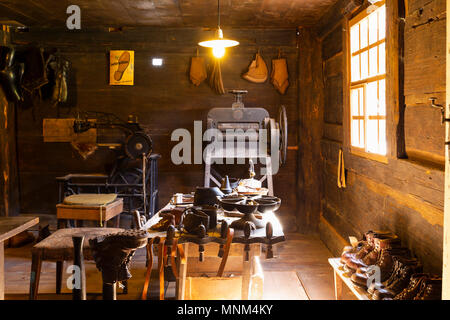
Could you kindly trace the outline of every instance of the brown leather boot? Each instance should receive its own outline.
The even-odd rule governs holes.
[[[382,288],[389,286],[392,282],[398,275],[401,265],[398,260],[393,257],[394,262],[393,267],[393,269],[389,277],[386,281],[382,282],[382,285],[379,287],[372,285],[367,289],[367,291],[370,297],[377,289]]]
[[[350,271],[355,272],[360,268],[365,267],[376,264],[379,259],[382,248],[391,248],[400,246],[400,239],[396,235],[391,234],[387,235],[374,235],[374,244],[375,248],[370,252],[362,259],[351,259],[347,261],[346,266]]]
[[[426,278],[422,281],[420,290],[416,297],[414,297],[414,300],[441,300],[442,286],[442,279],[439,277],[434,277],[436,276],[432,277]]]
[[[422,267],[417,259],[409,259],[401,257],[396,257],[401,265],[397,273],[397,277],[387,287],[376,290],[372,295],[372,300],[381,300],[384,298],[393,298],[402,291],[408,286],[411,275],[415,273],[419,273],[422,271]]]
[[[341,259],[340,262],[345,265],[347,261],[353,258],[363,258],[368,252],[372,251],[374,247],[373,238],[374,233],[373,231],[369,231],[364,234],[363,239],[358,244],[355,248],[350,246],[344,247],[343,251],[341,255]]]
[[[410,253],[409,249],[405,248],[389,248],[389,247],[381,250],[378,261],[375,264],[375,266],[379,267],[380,275],[380,282],[386,281],[391,275],[393,271],[394,267],[394,256],[402,256],[409,257]],[[351,277],[352,282],[365,288],[367,288],[367,282],[370,276],[371,276],[371,272],[368,272],[370,266],[368,267],[362,267],[357,270]],[[383,246],[388,245],[386,242]]]
[[[424,273],[419,273],[411,275],[410,282],[409,281],[408,287],[394,297],[394,300],[413,300],[413,298],[417,296],[421,290],[421,285],[424,279],[425,279],[429,276],[428,275]]]

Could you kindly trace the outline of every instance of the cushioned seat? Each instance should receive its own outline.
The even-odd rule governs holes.
[[[73,245],[72,236],[84,236],[83,249],[83,255],[85,260],[93,260],[92,254],[90,249],[89,240],[99,236],[104,236],[113,233],[124,231],[124,229],[118,228],[92,228],[71,228],[59,229],[49,236],[35,245],[32,249],[32,263],[30,281],[30,299],[36,299],[38,290],[42,261],[57,261],[56,293],[61,293],[62,267],[63,261],[69,261],[73,260]]]
[[[67,205],[76,205],[97,206],[105,205],[115,201],[117,197],[117,194],[75,194],[64,198],[63,203]]]

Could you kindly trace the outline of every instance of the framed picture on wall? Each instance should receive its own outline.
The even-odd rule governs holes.
[[[110,85],[134,85],[134,51],[128,50],[110,50]]]

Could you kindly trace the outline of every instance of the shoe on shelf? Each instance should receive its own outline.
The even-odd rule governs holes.
[[[418,273],[422,273],[422,266],[417,259],[411,259],[398,256],[394,258],[399,261],[399,265],[394,277],[389,285],[376,290],[373,292],[372,297],[373,300],[381,300],[385,298],[393,298],[407,287],[408,287],[412,274]]]
[[[391,248],[387,247],[380,250],[379,258],[374,265],[379,268],[380,272],[378,280],[376,276],[372,280],[378,281],[378,285],[387,280],[391,275],[394,269],[394,256],[400,256],[409,257],[410,253],[409,249],[405,248]],[[351,277],[352,282],[367,289],[368,280],[372,277],[374,272],[371,266],[359,268]]]
[[[417,273],[412,275],[411,274],[410,281],[407,287],[393,298],[395,300],[412,300],[418,295],[421,290],[422,287],[421,287],[423,280],[427,278],[429,274],[421,273]]]
[[[360,268],[367,267],[371,265],[375,265],[378,260],[379,260],[381,251],[382,249],[389,248],[400,247],[401,241],[396,235],[392,234],[387,234],[383,235],[379,234],[375,234],[373,240],[374,246],[373,250],[366,255],[362,258],[358,259],[359,258],[354,258],[347,261],[346,265],[351,271],[356,272]]]
[[[414,300],[440,300],[442,299],[441,295],[442,289],[442,278],[435,276],[431,276],[424,279],[423,279],[419,293],[414,297]]]

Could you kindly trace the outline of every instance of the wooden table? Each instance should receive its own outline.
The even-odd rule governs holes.
[[[5,284],[4,256],[4,242],[10,238],[18,234],[39,223],[39,217],[0,217],[0,300],[4,300]]]
[[[245,238],[243,230],[235,230],[232,242],[243,245],[250,244],[249,259],[247,260],[243,257],[242,274],[243,278],[242,297],[248,297],[250,286],[250,277],[253,266],[252,262],[254,256],[259,256],[261,251],[261,244],[274,244],[285,241],[285,238],[282,227],[279,221],[273,212],[263,214],[263,221],[271,222],[273,227],[273,235],[270,240],[266,238],[266,229],[264,228],[253,230],[249,238]],[[221,244],[223,240],[220,236],[220,227],[213,231],[209,231],[205,238],[200,238],[194,235],[184,234],[177,233],[178,243],[183,244],[185,252],[188,252],[187,243],[204,244],[213,242]],[[159,215],[160,212],[174,208],[175,206],[169,203],[150,219],[145,224],[142,228],[147,230],[152,237],[166,238],[166,232],[159,232],[148,229],[162,219]],[[181,278],[177,282],[176,291],[177,299],[182,300],[184,299],[185,282],[186,278],[187,264],[182,264],[178,272]],[[235,217],[227,217],[219,213],[218,220],[226,220],[230,226],[232,221],[239,219]]]
[[[328,260],[334,271],[335,298],[337,300],[342,300],[342,290],[344,283],[359,300],[371,300],[368,295],[366,291],[362,288],[355,285],[353,283],[349,277],[345,275],[346,271],[343,270],[343,266],[340,262],[340,258],[329,258]]]

